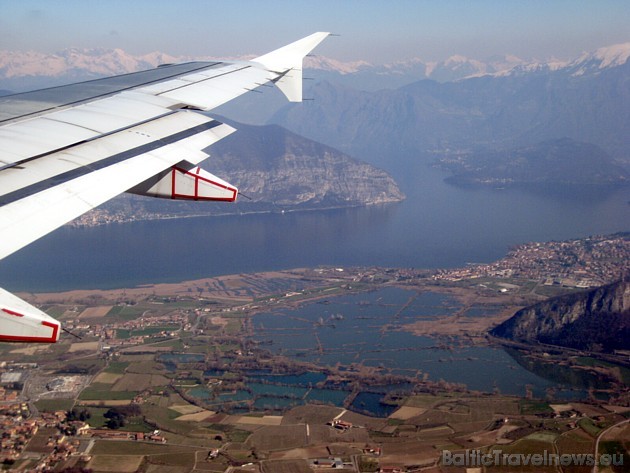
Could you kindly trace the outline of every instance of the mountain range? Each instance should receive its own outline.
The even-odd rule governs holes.
[[[583,74],[590,71],[624,64],[630,56],[630,42],[604,47],[592,52],[586,52],[572,60],[560,60],[553,58],[545,60],[526,60],[513,55],[495,56],[482,60],[455,55],[441,61],[425,61],[418,57],[380,65],[361,60],[345,62],[321,56],[306,57],[305,68],[319,79],[325,79],[348,84],[363,90],[376,90],[384,88],[395,88],[423,79],[445,82],[486,75],[497,76],[520,74],[538,71],[570,70],[574,74]],[[216,59],[212,57],[198,58],[175,56],[162,52],[155,52],[139,55],[130,54],[121,49],[95,49],[70,48],[54,54],[31,51],[16,51],[0,50],[0,81],[6,84],[16,78],[81,79],[127,73],[155,67],[161,64],[193,60]],[[254,55],[234,59],[251,59]],[[15,91],[23,91],[23,86]]]
[[[357,155],[381,166],[408,167],[406,162],[424,157],[435,159],[475,151],[484,152],[532,145],[551,140],[567,138],[596,145],[617,160],[630,164],[630,90],[627,85],[630,74],[630,63],[624,49],[614,59],[602,52],[587,56],[564,67],[540,66],[530,68],[516,67],[509,73],[483,75],[444,83],[425,79],[394,89],[387,89],[371,92],[328,81],[317,82],[309,92],[314,100],[307,107],[284,107],[275,114],[271,121],[317,141],[322,141],[352,155]]]
[[[630,92],[628,85],[630,74],[630,42],[598,49],[571,60],[526,61],[513,56],[497,57],[483,61],[455,56],[440,62],[425,62],[417,58],[386,65],[373,65],[364,61],[342,62],[322,57],[308,58],[306,75],[314,79],[305,81],[305,96],[311,99],[300,105],[288,104],[275,88],[266,88],[262,94],[248,94],[212,112],[249,124],[274,123],[307,138],[333,147],[348,155],[361,158],[396,175],[405,175],[420,162],[455,162],[463,156],[485,156],[483,174],[478,179],[510,179],[514,176],[500,175],[500,166],[525,149],[542,150],[550,142],[566,139],[581,144],[579,154],[593,167],[604,161],[612,166],[630,166]],[[16,90],[31,87],[36,81],[41,86],[151,67],[159,63],[183,60],[160,53],[134,57],[121,50],[85,50],[73,49],[54,55],[32,53],[0,52],[0,89]],[[546,181],[564,166],[552,160],[528,159],[532,171],[541,173],[527,178],[534,181]],[[565,164],[571,164],[571,156],[564,153]],[[593,175],[586,165],[583,176]],[[578,149],[573,144],[566,149]]]

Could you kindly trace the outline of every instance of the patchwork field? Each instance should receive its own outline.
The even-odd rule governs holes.
[[[174,419],[178,421],[204,422],[209,418],[217,414],[213,411],[202,410],[202,411],[194,413],[189,414],[185,414]]]
[[[32,356],[40,352],[46,351],[49,348],[45,345],[39,344],[28,344],[27,346],[14,349],[9,352],[15,354],[19,354]]]
[[[281,416],[270,416],[266,415],[261,417],[245,416],[235,416],[232,420],[231,418],[231,423],[239,424],[260,425],[277,426],[281,424],[283,417]]]
[[[68,351],[72,353],[83,351],[91,351],[93,352],[99,349],[99,341],[94,341],[92,342],[86,342],[72,343]]]
[[[126,373],[116,382],[112,388],[112,391],[141,391],[157,386],[164,386],[169,384],[170,380],[162,375],[146,374]]]
[[[199,412],[204,411],[204,409],[200,407],[190,404],[174,404],[169,407],[169,408],[183,415],[193,414]]]
[[[292,448],[303,447],[308,444],[306,433],[306,427],[303,425],[283,425],[281,426],[265,426],[252,434],[248,441],[251,446],[261,450],[276,450]]]
[[[393,414],[390,415],[390,419],[407,420],[422,414],[428,410],[424,408],[404,406],[395,411]]]
[[[108,306],[103,306],[89,307],[83,310],[79,316],[80,319],[85,319],[98,318],[105,317],[113,307],[112,305],[106,305]]]
[[[265,473],[312,473],[312,471],[305,460],[269,460],[262,463],[262,471]]]
[[[132,400],[121,400],[105,399],[100,400],[81,400],[77,401],[77,406],[92,406],[96,405],[100,407],[110,407],[125,406],[130,404]]]
[[[88,464],[88,467],[96,472],[109,472],[132,473],[138,470],[145,456],[140,455],[94,455],[92,459]]]
[[[372,472],[385,465],[414,465],[426,472],[437,471],[436,463],[442,449],[450,450],[495,448],[517,453],[537,453],[544,450],[578,454],[594,450],[594,436],[623,417],[627,408],[602,408],[595,405],[559,400],[528,399],[463,391],[458,387],[437,387],[430,382],[411,397],[388,396],[386,403],[398,403],[398,408],[387,418],[370,417],[345,408],[319,404],[300,405],[285,412],[249,405],[230,411],[217,400],[206,404],[191,395],[188,386],[204,386],[212,380],[214,390],[237,393],[247,389],[250,373],[276,373],[289,380],[294,371],[316,371],[320,369],[300,360],[290,365],[283,357],[276,360],[261,346],[243,344],[241,337],[247,335],[247,310],[226,310],[229,301],[254,300],[262,306],[267,298],[289,292],[284,303],[289,306],[302,302],[291,277],[279,272],[271,278],[245,275],[215,278],[176,285],[190,297],[170,294],[162,300],[153,286],[135,289],[150,298],[131,305],[106,305],[114,300],[98,300],[99,306],[83,310],[84,304],[70,306],[86,324],[114,323],[123,337],[164,331],[169,332],[137,346],[111,344],[109,356],[86,356],[86,351],[98,351],[98,343],[67,338],[54,347],[10,347],[4,351],[30,357],[48,349],[36,362],[44,364],[44,356],[56,361],[51,374],[40,383],[45,398],[52,388],[63,388],[56,378],[72,379],[66,373],[83,373],[89,386],[80,393],[80,400],[75,404],[78,387],[70,399],[39,400],[36,406],[41,410],[89,409],[91,426],[105,428],[109,408],[134,403],[131,408],[118,410],[127,416],[123,430],[146,432],[160,431],[167,443],[80,439],[82,449],[92,440],[91,461],[86,467],[97,473],[141,471],[147,473],[225,472],[232,465],[232,473],[311,473],[317,470],[308,459],[334,457],[357,458],[364,472]],[[345,383],[357,392],[379,379],[373,367],[326,371],[326,383]],[[145,330],[128,321],[138,317],[162,317],[169,317]],[[170,361],[170,357],[159,356],[160,351],[185,354],[201,354],[200,361]],[[604,441],[630,438],[630,425],[610,430]],[[282,396],[291,388],[272,382],[266,388]],[[334,419],[349,421],[354,427],[343,430],[328,425]],[[44,450],[49,437],[38,435],[32,446]],[[336,295],[337,283],[331,292],[324,292],[326,299]],[[217,458],[208,456],[214,448],[221,450]],[[572,416],[552,417],[570,410]],[[256,464],[240,467],[234,465],[251,462]],[[195,330],[203,330],[203,336],[195,335]],[[418,384],[423,373],[417,372]],[[38,380],[31,374],[29,382]],[[307,391],[301,385],[297,392]]]
[[[95,378],[93,382],[100,383],[109,384],[113,384],[117,381],[123,376],[122,374],[107,372],[100,372]]]

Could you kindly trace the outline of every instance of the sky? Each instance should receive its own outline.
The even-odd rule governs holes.
[[[321,0],[97,0],[0,0],[0,49],[52,53],[69,48],[119,48],[135,55],[158,51],[176,56],[225,57],[262,54],[315,31],[328,31],[342,35],[322,44],[317,50],[318,54],[344,61],[364,60],[378,65],[416,57],[427,61],[442,60],[456,54],[482,60],[497,55],[511,54],[526,59],[570,59],[603,46],[630,41],[630,1],[624,0]]]

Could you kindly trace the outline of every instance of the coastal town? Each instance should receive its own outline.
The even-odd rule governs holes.
[[[443,295],[439,311],[432,319],[401,326],[407,332],[433,337],[435,345],[426,349],[444,350],[448,345],[488,346],[486,331],[522,306],[554,295],[621,280],[630,270],[630,235],[618,234],[578,240],[520,245],[499,261],[457,269],[427,270],[408,268],[306,268],[246,275],[229,275],[173,284],[158,284],[126,289],[21,295],[63,321],[68,334],[56,345],[6,345],[0,348],[0,421],[3,467],[23,471],[189,471],[244,472],[381,471],[445,471],[441,455],[443,448],[517,451],[542,447],[562,453],[592,451],[602,435],[609,441],[607,453],[624,452],[619,439],[628,438],[628,367],[599,361],[590,354],[544,354],[551,363],[602,385],[583,398],[563,402],[550,389],[542,399],[528,386],[522,396],[472,390],[463,384],[432,379],[427,372],[407,373],[361,362],[331,365],[314,363],[307,352],[296,358],[277,353],[254,333],[251,320],[259,313],[290,311],[311,305],[326,309],[338,298],[395,288]],[[395,321],[417,299],[402,300],[400,308],[364,297],[356,302],[357,309],[379,310]],[[308,330],[333,330],[345,322],[342,314],[335,312],[329,318],[316,317]],[[320,341],[312,356],[319,356],[328,349]]]
[[[598,286],[622,279],[630,273],[630,237],[627,233],[609,236],[598,236],[574,240],[542,243],[536,242],[520,245],[511,250],[504,258],[489,264],[472,264],[466,267],[453,270],[439,270],[435,278],[439,280],[453,281],[484,277],[513,278],[539,280],[548,285],[560,285],[570,287],[584,288]]]

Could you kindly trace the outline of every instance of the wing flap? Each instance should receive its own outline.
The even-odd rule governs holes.
[[[14,295],[0,288],[0,342],[27,342],[54,343],[59,339],[60,329],[60,323],[40,310],[31,305]]]
[[[168,199],[234,202],[238,193],[238,189],[222,179],[187,161],[183,161],[128,190],[130,193]]]

